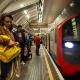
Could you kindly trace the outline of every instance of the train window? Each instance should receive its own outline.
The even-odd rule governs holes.
[[[56,49],[55,36],[55,29],[53,29],[50,33],[50,52],[51,54],[55,59],[56,55]]]
[[[69,39],[68,40],[70,39],[71,41],[71,39],[76,40],[80,40],[80,17],[78,16],[68,21],[64,24],[62,32],[63,38],[65,40]]]
[[[73,36],[73,31],[71,21],[70,19],[68,22],[64,24],[62,32],[63,36],[63,38],[71,36]]]
[[[54,32],[55,36],[55,44],[57,41],[57,28],[55,28],[55,34]]]

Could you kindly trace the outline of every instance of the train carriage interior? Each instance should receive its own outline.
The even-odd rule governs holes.
[[[13,18],[12,24],[11,24],[13,28],[12,31],[17,34],[16,31],[17,33],[19,29],[18,26],[21,25],[22,27],[23,33],[20,34],[19,35],[18,33],[19,37],[15,38],[16,35],[14,35],[15,40],[19,39],[23,41],[23,42],[27,48],[20,46],[21,51],[18,57],[18,59],[17,60],[17,55],[13,60],[15,59],[15,64],[11,63],[16,67],[14,69],[10,68],[11,70],[10,75],[7,74],[7,76],[5,79],[1,78],[3,77],[2,74],[5,75],[6,73],[6,71],[2,72],[3,69],[2,63],[6,64],[4,65],[9,64],[2,61],[2,56],[5,53],[5,49],[2,55],[2,53],[1,51],[2,47],[0,50],[0,80],[76,80],[80,80],[80,0],[0,0],[0,28],[2,27],[1,23],[3,24],[1,20],[2,15],[3,15],[7,14],[12,16]],[[22,34],[25,33],[27,33],[28,37],[27,38],[30,38],[31,36],[32,41],[31,45],[29,44],[28,39],[24,42],[21,37],[24,35]],[[29,54],[27,57],[23,57],[27,60],[26,61],[24,65],[20,62],[22,54],[22,48],[23,50],[24,54],[23,54],[24,56],[28,54],[29,53],[30,53],[31,57],[31,59],[28,58],[30,58]],[[5,38],[1,36],[3,35],[3,34],[8,35],[4,33],[2,34],[0,33],[0,47],[5,46],[3,42],[2,44],[2,40]],[[10,66],[8,66],[3,67],[6,68]],[[22,43],[18,42],[19,44],[20,45]],[[37,47],[37,42],[39,43]],[[1,32],[2,29],[0,29]],[[19,73],[18,74],[18,75],[15,74]],[[5,23],[4,24],[6,27]],[[38,55],[36,54],[39,53]],[[40,44],[39,42],[40,40]],[[28,51],[29,49],[29,52]],[[25,53],[26,51],[26,54]]]

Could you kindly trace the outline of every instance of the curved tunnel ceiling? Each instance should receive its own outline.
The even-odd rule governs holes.
[[[25,21],[29,21],[27,18],[28,17],[30,20],[37,19],[37,16],[38,16],[37,5],[38,4],[39,0],[0,0],[1,4],[0,6],[2,7],[0,8],[0,13],[9,13],[12,14],[14,16],[14,20],[18,24],[22,23],[20,21],[22,21],[24,19],[24,22],[23,23],[24,23]],[[26,14],[24,13],[26,11]],[[24,11],[24,10],[26,10]],[[28,16],[26,17],[26,16]],[[7,1],[7,2],[6,1]],[[27,15],[28,14],[28,15]]]
[[[26,7],[36,3],[40,0],[17,0],[15,1],[6,8],[3,12],[4,13],[8,13],[16,11],[20,9],[26,8]]]
[[[67,4],[72,0],[45,0],[44,3],[44,10],[43,14],[44,12],[43,17],[43,21],[49,23],[53,22],[55,19],[61,12],[64,8],[66,5],[67,7]]]
[[[3,13],[8,13],[13,15],[15,24],[20,24],[24,26],[27,26],[25,25],[29,24],[29,22],[33,20],[37,20],[38,18],[38,11],[37,7],[39,2],[39,0],[0,0],[0,11],[1,15]]]
[[[72,8],[67,5],[72,1],[74,1],[78,6],[80,4],[78,4],[80,1],[78,0],[0,0],[0,13],[9,13],[13,15],[14,16],[14,20],[16,24],[21,24],[25,26],[30,22],[32,22],[38,20],[39,16],[38,18],[38,8],[37,10],[39,3],[38,5],[39,1],[42,1],[42,5],[44,6],[43,9],[44,7],[43,12],[43,17],[42,15],[43,19],[43,23],[49,24],[50,23],[54,22],[54,21],[58,15],[62,12],[65,7],[66,7],[67,11],[70,12],[71,10],[71,13],[73,9],[73,11],[77,12],[75,10],[78,8],[80,8],[79,6],[74,10],[74,7]],[[24,10],[26,10],[27,14],[29,14],[29,16],[25,17]]]

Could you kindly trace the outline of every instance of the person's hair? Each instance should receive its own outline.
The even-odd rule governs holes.
[[[2,14],[1,17],[1,21],[4,21],[5,17],[8,17],[13,20],[13,19],[12,15],[8,14]]]
[[[39,34],[36,35],[39,36]]]
[[[18,25],[17,29],[18,28],[22,28],[22,25]]]
[[[0,17],[0,25],[5,25],[3,23],[5,18],[8,17],[13,20],[13,19],[12,15],[8,14],[2,14]]]

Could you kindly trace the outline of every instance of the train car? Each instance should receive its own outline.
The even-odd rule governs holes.
[[[80,16],[78,15],[79,16],[70,17],[64,21],[55,28],[52,30],[51,29],[50,36],[50,51],[49,51],[52,56],[54,59],[57,65],[59,66],[60,70],[63,74],[72,76],[79,72],[80,72]]]

